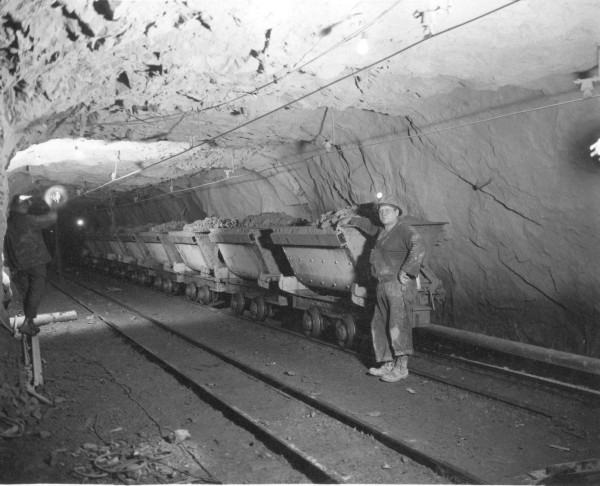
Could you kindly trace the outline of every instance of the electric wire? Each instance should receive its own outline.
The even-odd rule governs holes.
[[[145,118],[141,118],[131,114],[137,121],[128,121],[96,123],[96,125],[106,126],[129,125],[140,123],[148,123],[155,120],[164,121],[181,116],[191,116],[227,105],[252,95],[253,96],[265,88],[278,83],[290,75],[303,69],[310,64],[318,60],[354,38],[366,30],[400,4],[402,0],[398,0],[362,27],[345,37],[322,52],[315,57],[287,71],[280,76],[274,75],[272,80],[257,87],[252,90],[230,99],[219,102],[208,107],[187,112],[153,116]],[[304,54],[301,59],[308,55]]]
[[[269,116],[340,82],[354,76],[359,73],[369,69],[425,42],[479,20],[502,10],[519,2],[521,0],[514,0],[508,3],[434,34],[429,35],[376,61],[354,71],[303,95],[293,100],[217,135],[209,139],[203,141],[177,153],[157,161],[130,173],[105,183],[84,193],[84,195],[89,194],[116,182],[140,173],[162,163],[189,152],[203,145],[213,143],[218,139]]]
[[[542,106],[499,115],[483,119],[442,128],[400,137],[388,138],[384,140],[342,147],[330,151],[317,153],[303,159],[280,165],[259,170],[249,174],[248,173],[225,177],[209,182],[194,186],[160,194],[146,198],[130,203],[113,206],[118,209],[131,206],[177,193],[186,192],[198,189],[234,179],[244,177],[253,177],[257,174],[269,171],[275,171],[299,164],[303,164],[317,158],[333,153],[342,153],[382,144],[412,139],[465,127],[489,122],[500,119],[561,106],[574,103],[600,98],[600,94],[591,96],[564,101]],[[101,211],[108,211],[104,207]]]

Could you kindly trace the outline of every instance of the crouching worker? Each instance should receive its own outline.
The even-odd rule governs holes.
[[[403,220],[405,213],[398,199],[392,195],[382,195],[377,202],[378,216],[382,226],[375,225],[368,218],[358,217],[344,219],[337,224],[344,226],[353,226],[376,238],[370,257],[371,275],[377,281],[376,294],[376,304],[371,326],[375,358],[381,366],[368,369],[368,373],[386,382],[396,382],[408,376],[408,356],[413,354],[412,326],[406,301],[412,301],[416,295],[416,284],[415,280],[419,273],[425,254],[426,247],[421,237],[415,229]]]
[[[22,299],[25,320],[19,328],[19,332],[32,336],[39,334],[39,327],[34,324],[33,319],[37,316],[38,308],[45,292],[46,276],[46,264],[51,261],[51,257],[45,245],[41,230],[54,224],[57,220],[57,211],[51,208],[49,212],[40,215],[28,214],[32,203],[31,196],[17,195],[12,199],[7,222],[7,231],[4,242],[5,261],[11,272],[12,280]]]

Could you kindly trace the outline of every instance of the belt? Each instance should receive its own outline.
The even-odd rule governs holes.
[[[399,274],[384,274],[386,275],[382,275],[374,277],[378,283],[386,283],[394,280],[399,281]]]

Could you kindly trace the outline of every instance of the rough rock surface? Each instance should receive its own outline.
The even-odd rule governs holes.
[[[120,2],[109,0],[60,0],[50,4],[6,0],[0,5],[1,35],[0,161],[5,168],[10,161],[10,191],[39,191],[58,181],[71,190],[70,212],[84,212],[97,225],[132,225],[180,220],[191,222],[210,215],[241,219],[252,214],[282,211],[295,217],[313,220],[326,211],[371,201],[376,191],[395,192],[415,217],[449,223],[431,262],[448,292],[445,324],[555,348],[600,356],[599,312],[600,262],[598,246],[600,164],[589,156],[588,146],[600,136],[598,89],[592,85],[586,98],[574,80],[597,76],[597,33],[600,5],[596,0],[463,1],[452,4],[444,0],[350,4],[338,1],[276,2]],[[364,28],[370,44],[367,55],[357,55],[354,47]],[[507,4],[500,10],[448,32],[444,30]],[[31,144],[57,138],[49,152]],[[6,188],[0,195],[5,205]]]

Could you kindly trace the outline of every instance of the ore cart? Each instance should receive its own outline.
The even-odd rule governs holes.
[[[84,246],[81,252],[81,256],[85,259],[90,259],[94,257],[96,252],[94,241],[91,236],[92,235],[86,235],[83,242]]]
[[[103,258],[103,251],[101,245],[97,239],[97,235],[93,233],[89,233],[85,235],[84,244],[84,248],[82,252],[82,256],[93,263],[99,258]]]
[[[106,235],[106,242],[110,250],[106,257],[110,260],[108,272],[113,274],[116,276],[124,277],[126,274],[128,265],[134,260],[128,253],[116,235],[112,231]]]
[[[250,299],[250,312],[252,317],[257,320],[262,320],[272,312],[272,306],[288,306],[288,300],[279,291],[277,283],[283,274],[291,275],[291,270],[280,248],[273,246],[269,236],[273,230],[269,228],[220,228],[211,230],[209,237],[212,242],[218,245],[225,267],[215,269],[215,276],[222,282],[226,284],[226,292],[231,294],[230,306],[236,313],[241,315],[244,311],[246,303],[246,298]]]
[[[149,254],[145,244],[139,241],[137,236],[134,232],[128,231],[122,231],[116,234],[126,251],[131,257],[132,261],[128,269],[128,276],[140,284],[144,284],[148,283],[148,275],[144,269],[153,269],[156,264]]]
[[[154,264],[153,269],[148,271],[148,275],[154,279],[153,282],[155,288],[160,289],[167,293],[171,293],[177,291],[179,284],[184,282],[183,274],[187,268],[175,246],[169,238],[167,233],[149,232],[138,233],[138,241],[144,244]]]
[[[292,295],[292,307],[304,310],[303,327],[305,334],[318,338],[327,327],[335,326],[335,335],[339,345],[346,348],[351,346],[356,335],[355,317],[365,317],[364,308],[366,304],[368,278],[368,255],[369,251],[367,239],[362,233],[353,228],[321,229],[314,227],[280,227],[274,229],[271,239],[275,245],[281,246],[293,270],[294,276],[280,278],[280,290]]]
[[[94,240],[95,246],[98,251],[98,258],[104,260],[108,260],[108,254],[112,251],[109,245],[105,234],[99,232],[94,235]]]
[[[118,257],[116,252],[115,254],[115,243],[111,244],[111,237],[105,233],[99,233],[96,233],[95,240],[96,245],[100,251],[101,254],[98,259],[97,266],[100,269],[107,275],[112,272],[116,272],[118,267]]]
[[[225,285],[217,281],[214,275],[214,270],[218,264],[218,246],[209,240],[209,230],[204,232],[172,231],[168,233],[169,238],[179,253],[188,270],[184,272],[183,276],[186,284],[185,293],[188,299],[197,301],[207,305],[215,302],[217,293],[225,291]]]

